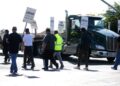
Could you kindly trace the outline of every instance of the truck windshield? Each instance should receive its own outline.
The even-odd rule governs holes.
[[[103,18],[97,17],[86,17],[88,18],[84,17],[83,20],[81,17],[77,16],[71,16],[69,17],[68,32],[68,36],[70,41],[72,42],[76,42],[77,43],[81,37],[81,30],[80,30],[82,26],[85,26],[87,30],[91,31],[90,32],[95,30],[102,29],[103,29],[104,25],[102,19]]]
[[[104,24],[102,20],[95,20],[95,27],[98,28],[103,28],[104,26]]]
[[[90,18],[89,20],[88,29],[90,30],[103,29],[104,27],[104,23],[102,19],[100,18]]]

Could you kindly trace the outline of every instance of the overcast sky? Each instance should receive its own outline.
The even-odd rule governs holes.
[[[65,14],[65,10],[68,10],[69,14],[97,14],[105,12],[108,8],[108,6],[99,0],[0,0],[0,30],[4,28],[5,29],[9,29],[11,32],[12,26],[17,26],[18,30],[18,32],[23,32],[25,26],[25,22],[23,22],[23,18],[27,7],[35,8],[36,10],[35,18],[34,19],[36,20],[38,27],[38,32],[45,30],[45,28],[50,26],[50,17],[52,17],[52,15],[55,19],[55,26],[57,27],[58,20],[64,20]],[[112,5],[113,5],[115,1],[120,3],[119,0],[105,0],[108,2]],[[29,28],[29,25],[28,26]]]

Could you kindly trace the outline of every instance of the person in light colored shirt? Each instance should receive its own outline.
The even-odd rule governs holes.
[[[26,64],[27,59],[30,61],[31,65],[31,69],[34,69],[35,66],[33,56],[33,38],[31,34],[30,33],[28,28],[26,28],[25,31],[26,34],[24,34],[23,39],[24,47],[25,47],[24,51],[24,55],[23,66],[24,69],[27,69]]]

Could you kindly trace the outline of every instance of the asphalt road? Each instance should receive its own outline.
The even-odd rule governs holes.
[[[21,68],[23,62],[23,58],[22,57],[18,57],[17,59],[18,71],[18,75],[16,76],[11,76],[9,72],[10,66],[10,64],[3,64],[3,56],[0,56],[0,86],[120,86],[120,68],[119,66],[118,70],[112,70],[111,67],[113,64],[114,63],[110,64],[106,62],[108,61],[105,59],[99,59],[91,58],[89,68],[89,70],[87,71],[83,69],[84,67],[84,65],[81,66],[81,70],[75,69],[76,65],[76,60],[72,61],[64,61],[65,68],[63,70],[59,70],[55,71],[56,70],[46,71],[42,70],[43,64],[43,63],[42,59],[35,58],[35,62],[36,66],[34,70],[29,70],[30,66],[28,66],[28,70],[25,70]]]

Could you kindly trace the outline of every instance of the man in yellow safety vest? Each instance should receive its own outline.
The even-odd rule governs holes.
[[[54,53],[54,58],[56,56],[60,63],[61,64],[60,69],[63,69],[64,67],[62,60],[61,53],[63,46],[63,40],[61,36],[59,35],[57,29],[54,33],[56,38],[55,45],[55,49],[54,47],[55,52]]]
[[[56,56],[59,61],[61,65],[60,68],[61,69],[65,68],[64,67],[62,60],[61,53],[63,45],[63,40],[61,36],[59,35],[57,29],[55,32],[54,30],[54,35],[56,39],[55,42],[54,52],[55,50],[54,55],[55,58]],[[52,63],[50,63],[50,67],[52,68]]]

